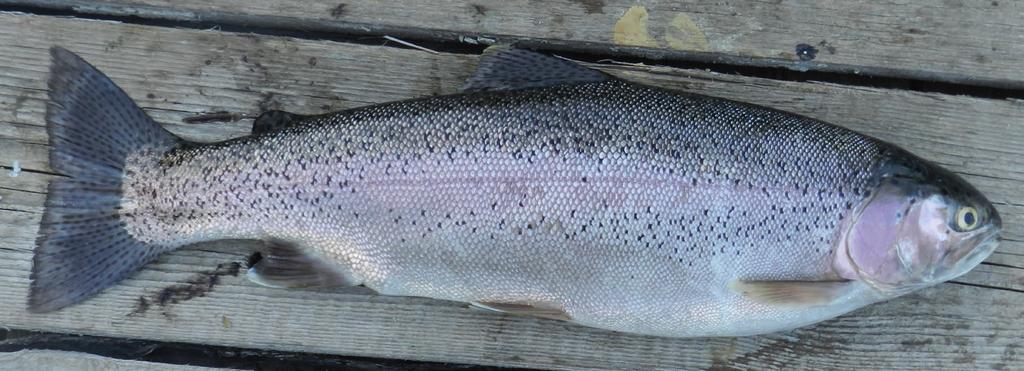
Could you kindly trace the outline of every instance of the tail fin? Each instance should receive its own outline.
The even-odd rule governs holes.
[[[32,312],[48,312],[79,302],[126,277],[167,249],[161,246],[148,245],[136,239],[126,231],[124,222],[119,218],[125,161],[130,154],[146,150],[167,150],[179,144],[180,140],[151,119],[118,87],[107,77],[76,55],[66,49],[55,47],[51,49],[52,63],[48,84],[51,103],[47,108],[46,117],[50,146],[50,166],[54,171],[69,176],[51,182],[33,261],[28,307]]]

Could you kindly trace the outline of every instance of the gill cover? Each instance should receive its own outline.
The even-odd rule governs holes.
[[[951,279],[967,272],[987,257],[996,247],[1001,224],[998,214],[988,200],[976,189],[959,176],[904,151],[894,150],[890,154],[889,162],[881,167],[878,186],[851,217],[852,222],[844,233],[838,250],[843,256],[837,256],[837,267],[841,276],[851,279],[859,279],[882,291],[897,295],[911,290]]]
[[[915,242],[908,239],[907,233],[915,226],[905,223],[912,218],[908,214],[917,200],[906,192],[909,185],[906,181],[895,180],[884,183],[866,203],[856,219],[847,236],[846,245],[849,259],[860,278],[873,285],[894,286],[902,283],[913,275],[914,246]]]

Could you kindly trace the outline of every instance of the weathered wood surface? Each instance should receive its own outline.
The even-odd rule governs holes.
[[[986,265],[958,280],[964,284],[944,284],[817,325],[788,333],[732,339],[667,339],[620,334],[544,320],[480,313],[454,303],[414,298],[379,297],[327,291],[270,289],[257,286],[223,268],[248,256],[244,243],[209,244],[168,254],[134,277],[80,305],[40,316],[24,311],[32,251],[48,176],[46,135],[43,124],[49,45],[69,46],[112,77],[155,118],[189,139],[210,140],[245,134],[248,124],[184,125],[181,118],[209,111],[254,112],[274,108],[311,113],[454,91],[472,71],[476,56],[430,53],[401,49],[207,31],[185,30],[16,14],[0,14],[0,67],[0,165],[9,166],[16,159],[25,170],[15,178],[0,175],[0,325],[16,328],[364,356],[563,369],[598,368],[700,368],[719,366],[766,368],[799,367],[819,369],[877,368],[1020,368],[1024,333],[1024,207],[1019,186],[1024,182],[1022,102],[811,83],[793,83],[692,71],[636,66],[604,66],[608,71],[635,80],[763,104],[806,114],[890,140],[964,175],[993,199],[1004,218],[1006,241]],[[219,278],[205,296],[161,307],[158,292],[182,282],[210,282],[211,275]],[[139,310],[139,296],[148,297],[149,310]]]
[[[182,365],[173,365],[161,363],[119,359],[100,356],[85,353],[49,350],[24,350],[10,353],[0,353],[0,369],[7,370],[60,371],[204,371],[227,370],[222,368],[213,368]]]
[[[737,64],[858,73],[1015,88],[1024,87],[1024,75],[1019,73],[1019,62],[1024,59],[1024,3],[1017,1],[965,0],[891,1],[747,1],[563,0],[474,0],[406,1],[348,0],[326,1],[280,0],[269,1],[223,0],[0,0],[0,3],[23,4],[97,14],[131,15],[146,18],[195,21],[353,34],[389,34],[400,37],[442,39],[475,43],[518,40],[533,46],[636,55],[653,58],[727,62]],[[806,63],[797,57],[795,46],[804,43],[818,48],[817,59]]]

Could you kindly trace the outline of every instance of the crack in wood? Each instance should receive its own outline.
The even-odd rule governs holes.
[[[1024,269],[1024,266],[1016,266],[1002,263],[998,263],[985,261],[980,264],[984,265],[995,266],[1008,268],[1019,269]]]
[[[48,193],[45,192],[25,189],[12,188],[10,187],[0,186],[0,189],[13,191],[29,193],[36,194],[44,195]]]
[[[965,282],[956,280],[948,281],[947,282],[954,284],[982,288],[1003,291],[1013,292],[1018,293],[1024,293],[1024,289],[1018,289],[1002,287],[995,286],[983,284]]]
[[[24,172],[29,173],[47,175],[52,176],[69,178],[69,176],[49,171],[41,170],[30,168],[21,167],[19,172]],[[8,170],[12,170],[12,167],[4,166],[0,166],[0,168]]]
[[[0,207],[0,211],[6,211],[22,213],[37,214],[37,215],[42,213],[34,211],[27,210],[17,209],[2,207]]]

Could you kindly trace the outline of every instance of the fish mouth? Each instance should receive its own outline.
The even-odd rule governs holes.
[[[987,258],[998,247],[1000,240],[1000,235],[1001,229],[997,226],[993,225],[977,232],[977,234],[965,240],[967,246],[963,248],[950,251],[939,266],[944,267],[945,272],[938,281],[943,281],[955,278],[968,272],[974,268]],[[977,243],[971,243],[974,241],[980,241]]]

